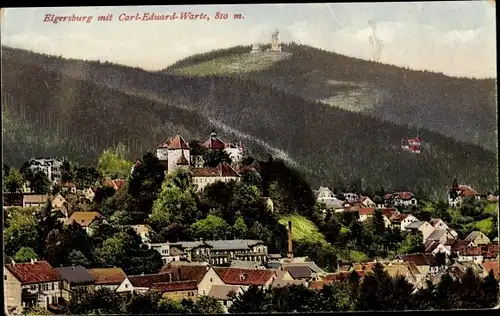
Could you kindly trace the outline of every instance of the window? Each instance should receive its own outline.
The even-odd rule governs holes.
[[[7,276],[8,275],[4,274],[4,280],[7,280]]]
[[[52,285],[51,288],[53,291],[55,288],[55,284],[54,283],[50,284]]]
[[[210,278],[210,282],[213,282],[213,278]]]

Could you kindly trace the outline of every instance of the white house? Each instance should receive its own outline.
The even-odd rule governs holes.
[[[373,200],[366,196],[362,196],[360,199],[361,202],[364,207],[368,207],[373,208],[377,207],[377,205]]]
[[[417,200],[416,198],[412,192],[396,192],[394,193],[385,195],[384,200],[385,198],[386,203],[395,206],[416,206],[417,204]]]
[[[215,271],[213,267],[207,266],[207,271],[198,285],[198,293],[200,296],[203,295],[209,295],[212,286],[216,285],[220,286],[225,284],[220,277]]]
[[[320,186],[320,187],[315,193],[317,201],[323,202],[321,201],[326,200],[327,200],[335,198],[335,196],[333,192],[327,187]]]
[[[44,172],[51,183],[56,180],[60,179],[61,175],[61,169],[63,161],[58,159],[52,158],[37,158],[29,160],[29,167],[33,173],[40,171]]]
[[[95,289],[97,290],[103,288],[110,289],[108,290],[114,291],[117,289],[126,277],[125,272],[120,268],[115,267],[111,268],[102,268],[88,269],[87,271],[92,275],[95,280]]]
[[[168,273],[160,273],[158,274],[138,275],[128,276],[123,280],[116,290],[117,294],[118,293],[144,294],[150,289],[153,284],[157,283],[172,282],[172,274]]]
[[[466,247],[464,248],[463,248],[458,251],[458,255],[457,262],[473,262],[479,264],[481,264],[484,260],[482,253],[481,247]]]
[[[4,271],[4,300],[8,313],[21,313],[23,309],[36,306],[41,307],[46,309],[50,304],[58,304],[59,300],[62,296],[60,286],[61,278],[55,269],[47,261],[37,261],[32,259],[30,263],[18,263],[6,264]]]
[[[212,297],[218,301],[223,307],[224,313],[228,313],[228,309],[232,306],[232,300],[229,294],[232,292],[236,294],[242,294],[243,290],[241,286],[235,285],[213,285],[208,293],[208,296]]]
[[[416,217],[410,214],[400,214],[395,216],[391,219],[392,225],[398,227],[401,231],[405,231],[407,226],[412,223],[415,222],[419,221]]]
[[[463,200],[468,198],[473,199],[480,200],[482,196],[482,195],[469,186],[467,185],[458,185],[456,181],[457,180],[455,180],[448,194],[448,202],[450,206],[455,207],[461,204],[462,204]]]
[[[415,221],[417,222],[413,222],[406,226],[407,231],[408,230],[421,232],[423,239],[424,243],[425,242],[429,236],[433,233],[435,229],[428,222],[424,221]]]
[[[171,262],[176,262],[188,259],[186,253],[182,251],[179,247],[176,247],[168,242],[164,243],[146,243],[146,244],[150,250],[151,249],[155,250],[160,253],[161,257],[165,265]]]
[[[197,185],[197,190],[201,191],[208,185],[213,184],[220,181],[221,182],[239,181],[241,177],[239,173],[232,167],[227,162],[221,162],[217,167],[213,168],[208,167],[206,168],[192,168],[191,171],[193,175],[193,183]]]

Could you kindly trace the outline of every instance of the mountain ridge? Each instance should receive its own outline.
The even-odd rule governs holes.
[[[496,160],[494,153],[474,145],[459,142],[432,132],[420,130],[420,135],[427,141],[427,148],[420,156],[401,151],[399,146],[401,137],[414,136],[419,130],[397,125],[374,118],[313,102],[245,79],[213,76],[202,78],[152,73],[139,69],[105,63],[73,61],[17,50],[2,51],[2,78],[2,91],[8,92],[15,101],[51,114],[52,123],[48,124],[49,117],[45,115],[37,125],[37,118],[24,119],[24,123],[33,125],[32,138],[42,131],[57,130],[57,124],[76,124],[71,136],[61,137],[69,143],[78,143],[74,150],[93,159],[108,145],[107,139],[115,139],[109,143],[123,142],[128,146],[134,159],[163,139],[179,131],[185,133],[186,138],[204,138],[213,129],[224,125],[285,153],[306,170],[313,171],[308,174],[311,186],[326,185],[335,186],[361,179],[366,187],[384,187],[396,189],[411,189],[441,196],[455,176],[482,190],[495,190],[497,185],[495,176]],[[19,105],[6,105],[5,110],[10,111],[10,115],[19,118],[22,112]],[[264,155],[267,150],[255,142],[249,143]],[[6,145],[6,152],[13,160],[12,150]],[[4,140],[9,134],[8,130],[3,132]],[[137,93],[150,98],[141,98]],[[78,119],[83,115],[87,120]]]

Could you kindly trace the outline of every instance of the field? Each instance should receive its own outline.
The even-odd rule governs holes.
[[[314,223],[302,216],[294,214],[295,215],[288,215],[280,218],[279,223],[286,226],[288,225],[288,221],[292,221],[293,240],[299,241],[301,240],[303,241],[320,242],[325,245],[326,243],[325,239],[322,233],[320,233],[318,229]]]

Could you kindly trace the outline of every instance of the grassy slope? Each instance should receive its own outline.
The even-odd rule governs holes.
[[[292,53],[291,57],[278,62],[270,63],[264,53],[261,61],[254,61],[255,55],[245,53],[244,47],[206,54],[193,58],[189,57],[165,70],[167,72],[203,76],[211,74],[239,75],[299,96],[309,100],[317,100],[342,108],[374,115],[385,120],[422,127],[465,141],[477,144],[496,151],[496,80],[491,79],[481,80],[449,77],[441,74],[422,71],[415,71],[399,67],[357,59],[302,45],[284,45],[284,51]],[[233,67],[230,71],[223,67],[213,67],[222,64],[228,60],[240,67]],[[256,65],[256,69],[246,66],[252,62]],[[457,129],[457,122],[462,127]]]
[[[314,223],[301,215],[294,214],[290,215],[282,216],[279,221],[279,223],[288,227],[288,221],[292,221],[293,240],[299,241],[303,240],[313,242],[319,242],[323,244],[327,244],[323,235],[323,234],[318,231],[318,229]]]

